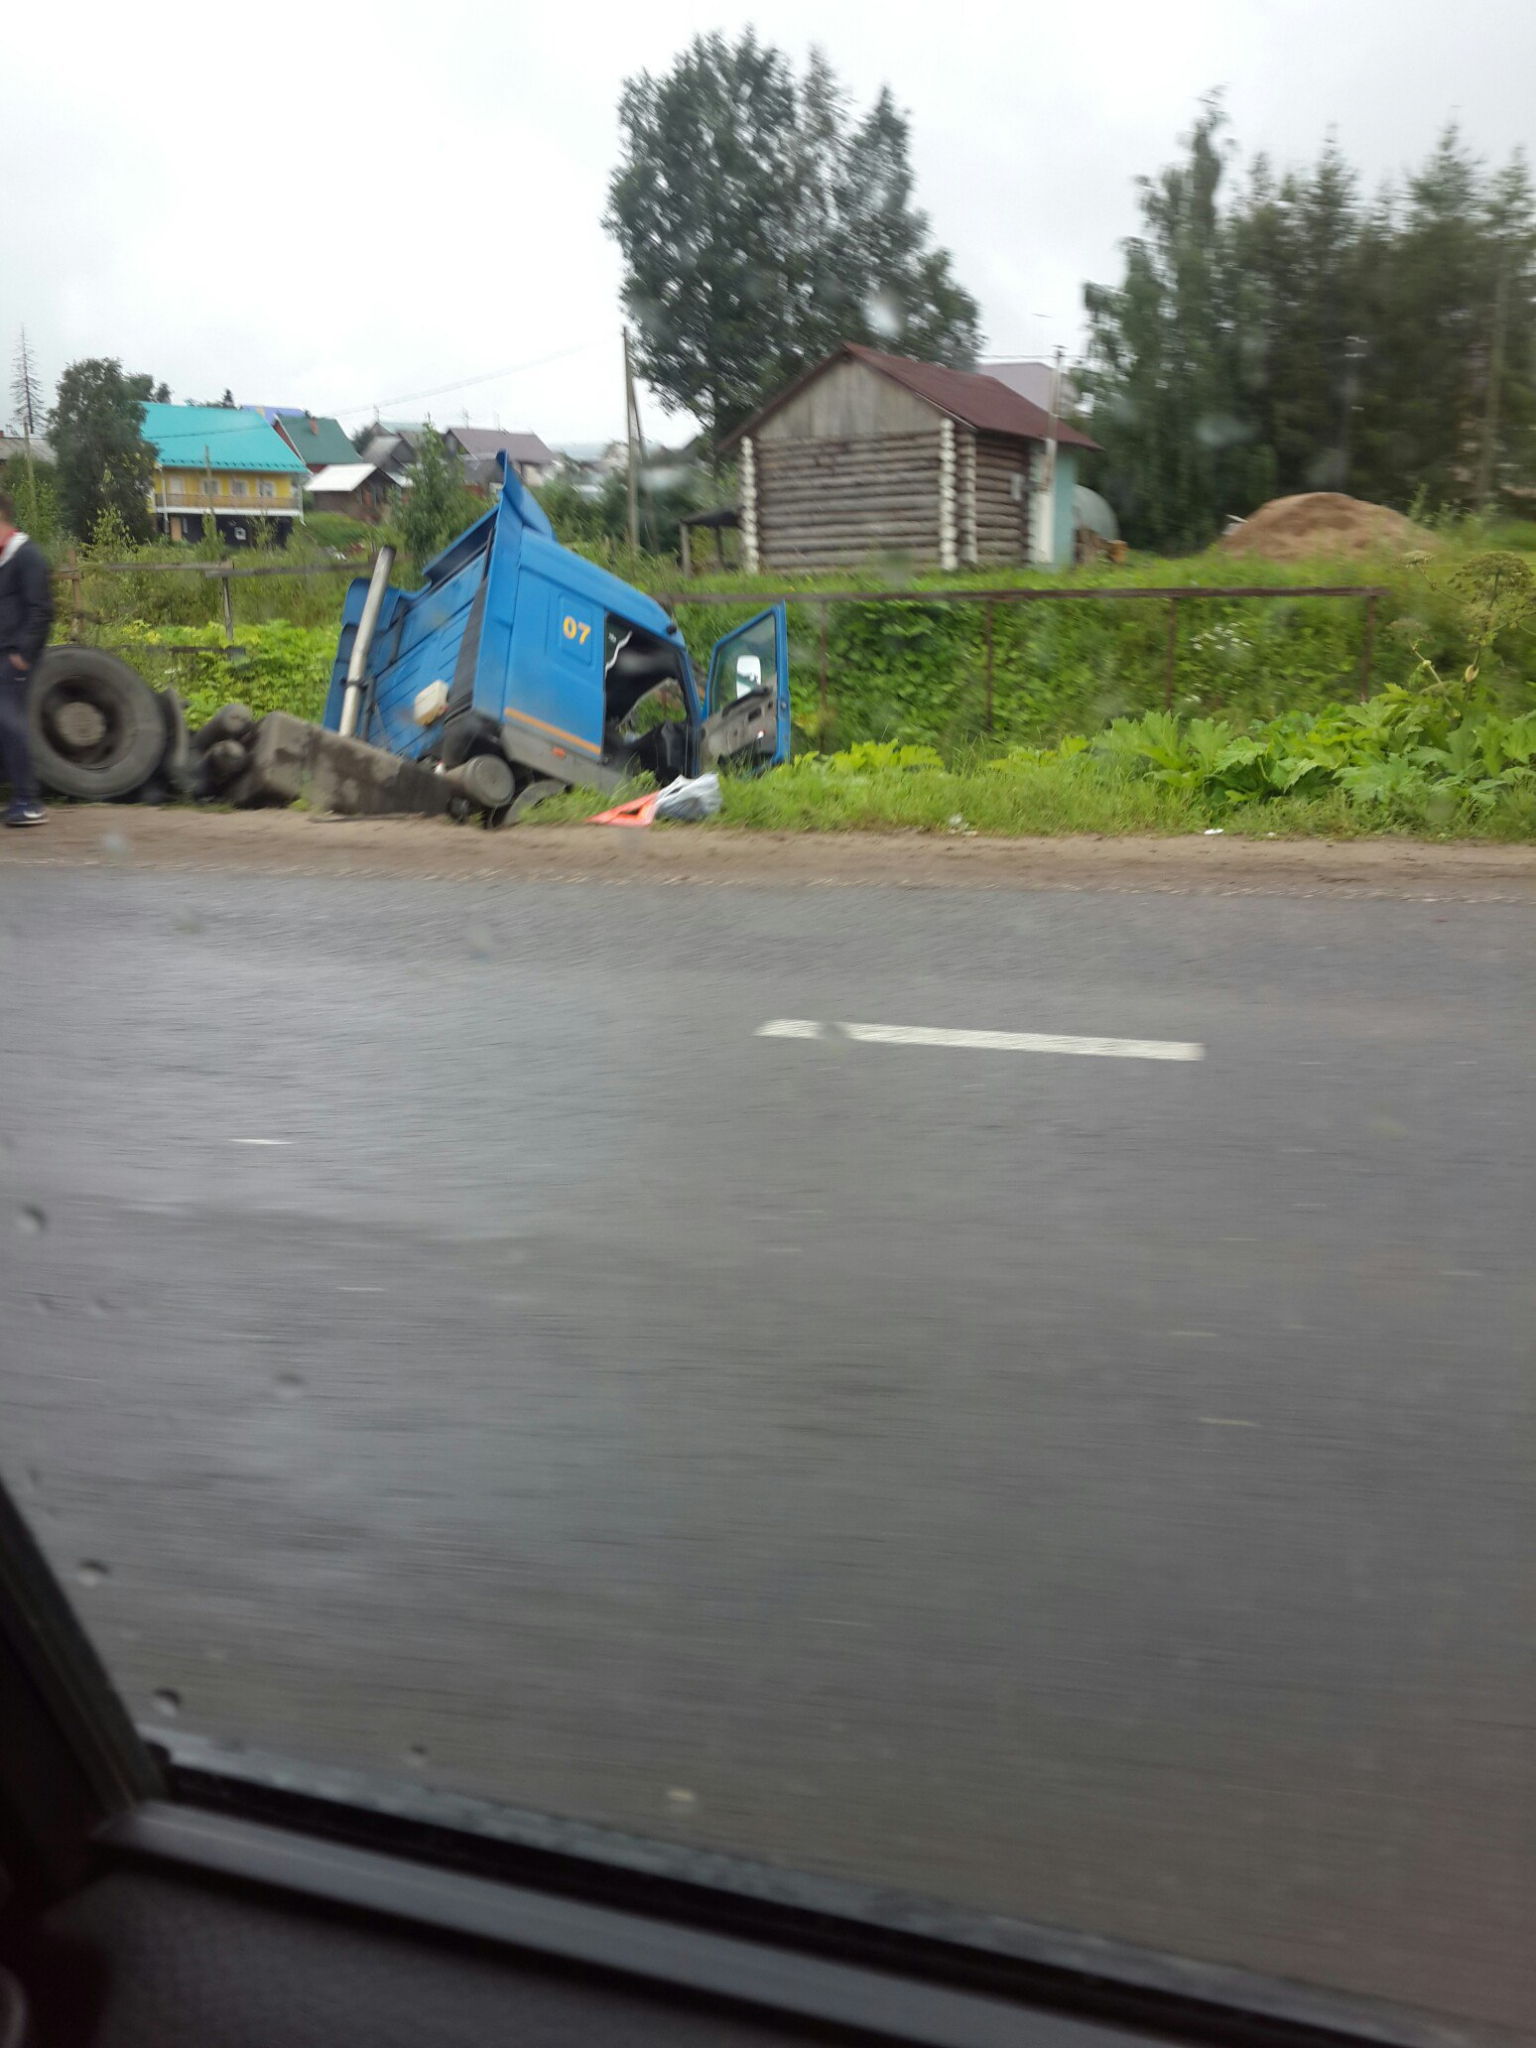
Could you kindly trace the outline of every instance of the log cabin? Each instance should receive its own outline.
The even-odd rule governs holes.
[[[996,564],[1065,567],[1074,559],[1073,497],[1079,452],[1098,448],[1088,436],[992,376],[904,358],[848,342],[775,395],[721,443],[738,454],[744,567],[821,570],[887,556],[950,570]]]

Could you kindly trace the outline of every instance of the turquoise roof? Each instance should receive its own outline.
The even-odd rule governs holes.
[[[199,469],[307,473],[305,462],[257,412],[244,408],[145,403],[142,435],[156,450],[160,466]]]

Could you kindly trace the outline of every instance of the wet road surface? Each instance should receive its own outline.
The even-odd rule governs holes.
[[[1536,1294],[1531,1247],[1536,926],[1524,907],[1047,893],[455,884],[149,872],[10,872],[4,879],[0,1461],[141,1720],[330,1761],[1519,2027],[1535,2005],[1527,1941],[1536,1886]],[[1173,1043],[1204,1055],[1163,1058],[951,1042],[969,1031]]]

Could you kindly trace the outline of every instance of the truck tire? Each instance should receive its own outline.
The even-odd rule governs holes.
[[[563,792],[569,785],[554,779],[538,779],[528,783],[518,793],[508,808],[501,822],[510,825],[517,823],[532,809],[547,798]]]
[[[56,795],[109,802],[130,795],[150,779],[167,751],[168,735],[163,707],[148,683],[126,663],[99,649],[57,645],[46,650],[36,665],[29,684],[29,740],[34,768],[42,784]]]

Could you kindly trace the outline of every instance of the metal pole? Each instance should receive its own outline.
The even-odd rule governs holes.
[[[828,646],[828,605],[824,601],[819,609],[819,700],[823,732],[818,738],[824,738],[829,711]]]
[[[1179,600],[1175,597],[1169,600],[1169,605],[1165,667],[1164,709],[1171,712],[1173,701]]]
[[[355,736],[367,659],[395,556],[393,546],[383,545],[376,560],[349,659],[339,726],[341,736]]]
[[[221,598],[226,648],[233,647],[235,638],[232,593],[232,584],[229,572],[233,569],[233,561],[225,561],[221,566]]]
[[[1371,592],[1366,599],[1365,617],[1360,679],[1360,698],[1362,702],[1368,700],[1371,690],[1373,653],[1378,600],[1377,593]]]
[[[993,726],[994,674],[994,604],[988,600],[984,613],[985,651],[985,691],[984,730],[990,734]]]

